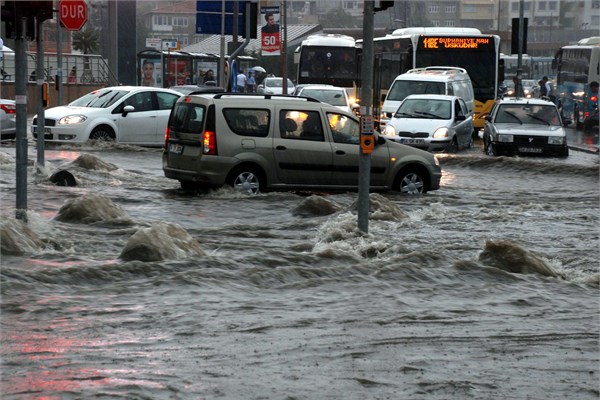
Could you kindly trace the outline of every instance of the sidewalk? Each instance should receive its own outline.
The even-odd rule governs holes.
[[[580,130],[576,130],[572,128],[566,129],[567,133],[567,143],[570,149],[578,151],[582,151],[590,153],[599,154],[599,134],[600,132],[596,129],[595,133],[585,133]]]

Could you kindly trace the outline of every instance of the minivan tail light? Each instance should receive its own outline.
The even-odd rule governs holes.
[[[167,126],[165,131],[164,144],[164,149],[167,149],[168,147],[168,143],[170,135],[170,131],[168,126]]]
[[[203,154],[210,155],[216,155],[217,153],[216,137],[216,133],[213,131],[206,130],[204,133],[203,138]]]

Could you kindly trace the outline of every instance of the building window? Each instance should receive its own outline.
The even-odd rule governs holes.
[[[541,11],[545,11],[547,8],[547,2],[545,1],[540,1],[538,4],[538,10]]]
[[[596,9],[600,8],[600,0],[595,0],[593,1],[592,2],[592,6],[591,4],[592,9]]]
[[[446,22],[446,26],[449,27],[455,27],[456,25],[456,20],[447,20]]]
[[[518,2],[515,2],[511,3],[511,11],[514,12],[518,12],[519,10],[519,4]]]
[[[430,5],[428,8],[428,12],[431,13],[440,13],[441,9],[441,6],[437,5]]]
[[[555,1],[550,1],[549,4],[549,10],[554,11],[558,10],[557,9],[557,2]]]
[[[531,9],[531,2],[527,1],[525,2],[524,3],[524,11],[530,11]]]
[[[435,27],[440,27],[441,25],[441,21],[439,20],[432,20],[432,25]]]
[[[463,12],[466,13],[475,13],[477,12],[477,8],[476,5],[466,4],[463,7]]]
[[[452,6],[445,6],[445,12],[448,13],[456,13],[456,6],[454,5],[450,5]]]

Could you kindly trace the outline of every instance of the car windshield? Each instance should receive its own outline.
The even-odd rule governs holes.
[[[390,89],[385,100],[400,101],[405,99],[408,95],[415,94],[445,94],[445,84],[441,82],[414,81],[402,80],[396,80]]]
[[[310,97],[335,106],[347,106],[346,101],[344,94],[341,90],[334,90],[312,89],[304,89],[301,93],[302,96]]]
[[[547,125],[552,125],[556,126],[560,125],[560,121],[557,109],[552,105],[506,104],[500,106],[495,118],[495,123],[509,123]]]
[[[451,115],[451,102],[448,100],[424,99],[406,99],[398,109],[394,117],[399,118],[409,118],[442,119],[450,119]]]
[[[76,106],[96,108],[106,108],[111,106],[118,100],[130,92],[122,90],[100,89],[87,94],[75,100],[68,105],[72,106]]]

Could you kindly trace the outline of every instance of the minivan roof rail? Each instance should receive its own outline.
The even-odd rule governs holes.
[[[216,94],[213,98],[218,100],[224,96],[231,97],[244,97],[242,96],[251,97],[260,97],[268,100],[269,99],[275,98],[275,99],[279,98],[300,99],[313,102],[320,102],[320,101],[309,97],[278,94],[268,94],[246,93],[238,93],[240,92],[232,93],[227,92],[225,93],[220,93]]]
[[[447,74],[467,73],[467,72],[464,68],[447,66],[429,66],[431,67],[415,68],[408,71],[406,72],[409,73],[420,73],[426,71],[439,71],[445,74]]]

